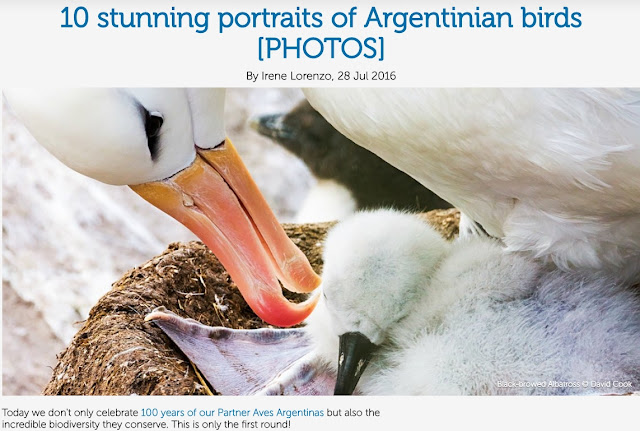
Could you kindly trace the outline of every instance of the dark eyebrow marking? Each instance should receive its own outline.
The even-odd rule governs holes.
[[[145,129],[146,137],[147,135],[148,146],[152,160],[155,162],[159,156],[160,152],[159,140],[161,127],[163,123],[163,119],[160,113],[153,112],[153,114],[146,109],[140,102],[134,99],[137,108],[140,113]]]

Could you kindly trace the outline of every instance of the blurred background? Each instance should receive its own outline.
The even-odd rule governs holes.
[[[145,202],[126,187],[109,186],[87,178],[69,169],[39,146],[11,112],[3,99],[2,128],[2,269],[3,273],[2,338],[3,395],[38,395],[49,379],[58,353],[65,347],[82,324],[92,306],[123,273],[162,252],[170,242],[194,240],[193,235],[174,220]],[[227,94],[226,121],[227,132],[275,213],[282,222],[300,220],[297,216],[305,198],[316,181],[302,161],[281,147],[250,129],[247,122],[250,116],[288,111],[304,97],[299,89],[230,89]]]

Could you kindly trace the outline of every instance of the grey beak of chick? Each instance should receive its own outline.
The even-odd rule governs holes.
[[[275,139],[291,139],[293,135],[292,131],[284,124],[283,119],[286,114],[267,114],[269,115],[254,116],[249,119],[249,127],[251,128],[260,134]]]
[[[367,337],[358,332],[349,332],[339,336],[339,357],[337,379],[334,391],[334,395],[351,395],[353,392],[362,374],[367,366],[376,347]]]

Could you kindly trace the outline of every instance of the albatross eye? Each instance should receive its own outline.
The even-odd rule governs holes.
[[[159,148],[158,143],[160,132],[163,122],[163,117],[161,113],[156,111],[148,112],[147,110],[145,118],[145,130],[148,141],[148,146],[151,154],[152,160],[156,160],[159,152]]]

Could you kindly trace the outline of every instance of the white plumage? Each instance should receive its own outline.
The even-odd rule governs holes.
[[[502,239],[510,251],[524,251],[545,260],[552,260],[562,269],[588,268],[622,276],[628,280],[640,280],[640,91],[623,89],[306,89],[305,94],[314,107],[336,128],[358,144],[372,151],[393,165],[409,174],[482,225],[489,234]]]
[[[307,331],[312,335],[319,355],[335,367],[338,356],[338,336],[348,332],[360,332],[379,347],[359,385],[364,394],[438,395],[443,394],[552,394],[625,393],[637,390],[640,383],[640,293],[607,277],[579,272],[571,274],[549,269],[521,253],[506,253],[497,241],[485,238],[473,238],[447,243],[430,227],[414,216],[388,211],[356,214],[337,226],[326,239],[323,281],[323,298],[308,321]]]
[[[120,185],[132,185],[161,180],[169,177],[191,165],[196,156],[195,143],[202,148],[212,148],[225,139],[223,120],[224,90],[216,89],[204,91],[177,89],[116,89],[112,88],[76,89],[65,88],[47,89],[29,89],[6,89],[4,92],[13,110],[41,145],[69,167],[85,175],[105,183]],[[145,128],[145,109],[163,120],[156,153],[151,157],[148,137]]]
[[[13,110],[37,140],[60,161],[80,173],[108,184],[128,185],[146,200],[178,220],[203,240],[226,267],[254,311],[264,319],[276,325],[289,326],[299,323],[311,312],[315,303],[292,304],[282,295],[280,283],[287,288],[299,292],[309,292],[317,287],[320,281],[303,254],[290,240],[272,213],[225,132],[223,117],[225,93],[224,89],[180,89],[158,88],[136,89],[79,89],[9,89],[4,92]]]

